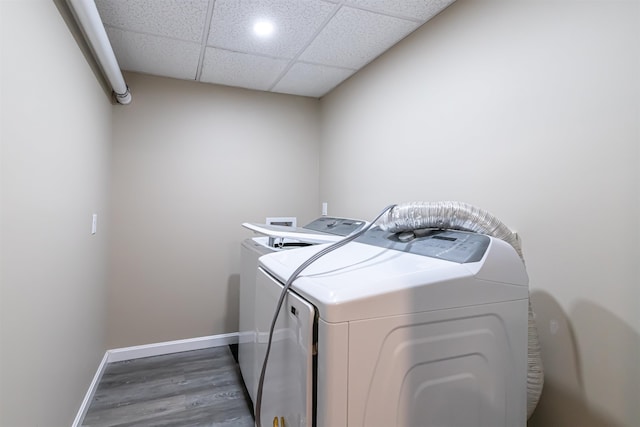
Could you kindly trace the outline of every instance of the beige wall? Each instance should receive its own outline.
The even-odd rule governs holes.
[[[489,210],[521,234],[531,282],[532,296],[538,315],[548,382],[531,426],[635,427],[640,417],[640,297],[639,122],[639,42],[640,14],[638,1],[494,1],[458,0],[452,7],[322,100],[321,199],[328,201],[334,213],[370,218],[389,203],[416,200],[462,200]]]
[[[1,197],[0,374],[0,425],[8,427],[63,427],[71,424],[105,350],[106,244],[107,231],[106,223],[111,131],[111,105],[52,1],[4,1],[0,3],[1,89]],[[92,213],[98,213],[98,234],[90,235]]]
[[[297,216],[301,224],[319,215],[318,195],[319,121],[317,100],[215,86],[128,73],[127,81],[133,92],[133,105],[114,110],[114,130],[112,195],[113,219],[111,241],[108,344],[112,348],[238,331],[239,242],[252,234],[241,227],[241,222],[264,222],[266,216]]]
[[[105,349],[236,331],[239,242],[251,234],[238,224],[274,215],[297,215],[301,224],[317,216],[320,201],[328,201],[330,214],[371,218],[387,203],[411,200],[461,199],[492,211],[522,235],[543,347],[548,383],[531,426],[631,427],[640,416],[640,295],[638,261],[640,253],[639,29],[638,1],[518,1],[458,0],[451,8],[319,102],[310,99],[225,88],[131,74],[126,77],[134,93],[133,105],[112,108],[51,1],[1,0],[2,85],[0,355],[0,426],[69,426]],[[91,213],[99,213],[98,235],[89,236]],[[111,246],[107,270],[107,235]]]

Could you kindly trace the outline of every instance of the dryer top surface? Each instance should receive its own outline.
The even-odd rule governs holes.
[[[332,322],[344,321],[388,315],[443,309],[528,298],[528,277],[522,262],[513,248],[503,241],[485,236],[488,244],[480,260],[471,262],[456,262],[418,253],[368,244],[356,241],[327,254],[305,269],[292,285],[293,289],[316,306],[324,320]],[[260,258],[260,267],[283,284],[300,264],[329,245],[324,244],[266,255]]]

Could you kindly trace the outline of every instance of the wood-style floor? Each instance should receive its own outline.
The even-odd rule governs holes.
[[[83,422],[83,427],[123,427],[127,426],[146,427],[253,427],[254,422],[238,366],[229,347],[219,347],[112,363],[107,366]]]

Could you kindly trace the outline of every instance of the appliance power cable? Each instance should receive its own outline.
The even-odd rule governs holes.
[[[361,236],[367,231],[386,213],[397,205],[393,204],[384,208],[372,222],[362,229],[348,236],[341,240],[326,247],[312,256],[304,262],[294,271],[286,282],[281,292],[271,323],[267,347],[261,370],[256,397],[255,414],[256,426],[262,427],[261,418],[262,399],[263,393],[266,369],[272,344],[273,336],[277,319],[287,293],[292,284],[304,270],[316,261],[327,254],[351,242]]]

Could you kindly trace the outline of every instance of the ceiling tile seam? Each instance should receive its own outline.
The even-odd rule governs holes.
[[[128,29],[122,27],[111,25],[106,25],[105,23],[104,28],[116,29],[127,33],[143,35],[153,37],[170,40],[199,45],[202,43],[199,41],[188,40],[181,38],[174,37],[152,33],[145,32]]]
[[[273,83],[267,90],[272,91],[286,74],[287,74],[296,62],[297,60],[313,42],[321,32],[325,29],[328,24],[335,16],[342,7],[342,2],[335,4],[333,11],[327,16],[323,22],[312,36],[311,36],[306,44],[302,46],[295,56],[291,59],[287,65],[280,74],[281,75],[277,76]]]
[[[209,0],[206,18],[205,19],[205,23],[202,34],[200,44],[200,52],[197,66],[195,76],[195,80],[200,81],[202,75],[202,71],[207,44],[207,40],[211,29],[212,19],[216,0]]]
[[[368,7],[352,4],[344,4],[344,7],[348,8],[361,10],[363,11],[386,16],[398,19],[400,19],[422,24],[426,22],[426,20],[419,18],[409,16],[405,15],[388,12],[372,8],[366,8]]]
[[[269,59],[285,61],[290,61],[292,58],[274,56],[261,53],[257,53],[246,51],[236,50],[225,48],[220,47],[216,45],[206,45],[205,48],[214,48],[218,50],[246,55],[255,56]]]
[[[296,63],[301,64],[320,66],[328,68],[343,70],[348,71],[358,71],[358,68],[353,68],[349,67],[332,65],[323,63],[316,62],[305,60],[297,60]]]

